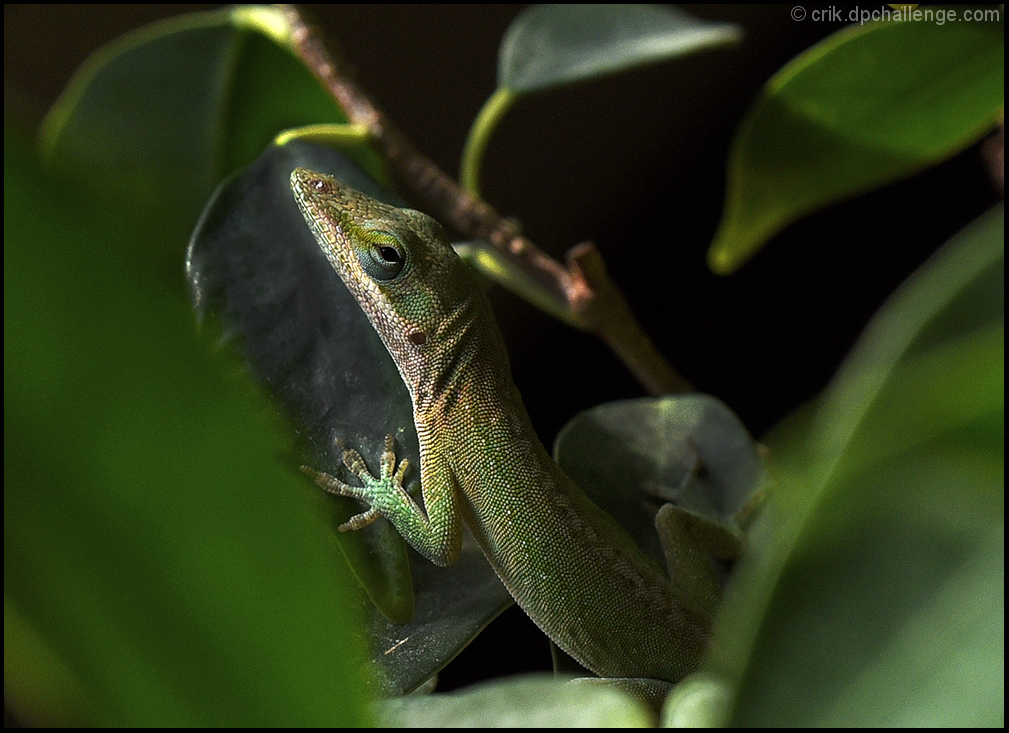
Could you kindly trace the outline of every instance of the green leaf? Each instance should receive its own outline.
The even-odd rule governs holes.
[[[565,298],[549,288],[519,267],[491,244],[478,240],[461,242],[453,242],[453,248],[460,257],[489,280],[509,289],[530,303],[573,328],[584,328],[583,324],[575,317]]]
[[[193,313],[182,287],[179,260],[164,260],[167,234],[106,205],[69,180],[41,174],[25,137],[5,128],[4,384],[4,486],[5,648],[49,648],[53,679],[72,679],[83,693],[52,701],[49,710],[67,710],[61,725],[179,726],[360,725],[367,721],[359,692],[362,686],[359,619],[345,566],[331,542],[330,531],[297,473],[275,457],[290,450],[271,409],[250,387],[235,364],[225,362],[196,337]],[[24,690],[43,676],[35,669],[27,680],[5,652],[5,687]],[[57,722],[37,717],[14,701],[25,722]]]
[[[728,692],[724,680],[699,672],[686,678],[676,685],[663,705],[661,726],[665,728],[708,727],[717,727],[725,719],[729,700]]]
[[[765,242],[796,219],[832,203],[869,191],[913,174],[951,156],[976,141],[996,124],[1004,104],[1004,35],[1002,22],[960,22],[940,24],[932,22],[891,22],[867,24],[843,30],[791,61],[769,81],[737,131],[730,157],[725,212],[708,254],[709,267],[722,275],[731,272],[753,255]]]
[[[649,727],[651,716],[641,703],[612,686],[574,683],[551,677],[525,676],[498,682],[475,685],[460,693],[408,697],[383,702],[380,707],[380,721],[387,727],[540,727]]]
[[[715,46],[735,42],[742,34],[736,25],[703,21],[677,9],[648,5],[581,5],[553,4],[528,8],[514,20],[506,33],[499,51],[498,89],[484,107],[471,129],[464,153],[461,178],[464,188],[477,193],[480,166],[489,138],[505,113],[520,96],[564,85],[597,78],[629,69],[667,60]]]
[[[574,417],[558,435],[554,451],[558,464],[598,506],[615,518],[649,555],[664,567],[665,562],[655,529],[654,510],[660,502],[671,502],[714,525],[734,527],[734,517],[763,482],[763,468],[756,447],[739,418],[721,402],[709,395],[693,394],[618,401],[597,406]],[[647,509],[646,497],[656,506]]]
[[[241,7],[175,18],[132,32],[95,53],[80,69],[47,118],[41,140],[48,159],[60,168],[101,185],[124,199],[174,206],[189,228],[213,190],[223,178],[254,160],[282,130],[306,125],[347,122],[343,112],[289,48],[290,31],[282,11],[263,7]],[[364,154],[373,173],[374,156]]]
[[[15,720],[23,724],[28,723],[42,727],[68,726],[87,719],[89,712],[88,696],[82,686],[44,637],[18,612],[12,600],[5,595],[4,604],[4,640],[5,704]]]
[[[1001,205],[960,233],[901,287],[880,310],[812,413],[770,435],[773,484],[765,512],[750,533],[751,551],[737,572],[736,586],[722,617],[709,667],[738,682],[731,723],[735,725],[1001,725],[1004,714],[1004,380],[1004,212]]]
[[[377,613],[372,613],[368,624],[373,662],[382,669],[385,677],[383,691],[386,695],[402,695],[412,692],[429,680],[447,664],[502,612],[512,605],[513,600],[474,541],[466,532],[460,558],[450,567],[439,567],[415,553],[411,553],[411,570],[415,588],[415,612],[408,624],[396,624]]]
[[[724,566],[712,560],[732,561],[738,557],[742,534],[736,518],[743,506],[763,487],[763,468],[756,447],[739,418],[722,403],[709,395],[691,394],[605,403],[576,416],[562,429],[555,446],[556,461],[596,505],[613,517],[646,554],[667,571],[680,590],[714,614],[725,575]]]
[[[677,9],[652,5],[618,4],[553,4],[528,8],[513,21],[502,42],[499,54],[498,85],[525,94],[579,81],[596,78],[631,68],[670,59],[712,46],[733,42],[740,38],[741,32],[736,25],[704,21]]]

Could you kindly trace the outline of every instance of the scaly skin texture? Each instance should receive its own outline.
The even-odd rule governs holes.
[[[535,433],[511,377],[507,354],[488,302],[471,270],[454,253],[438,224],[422,213],[384,205],[322,174],[299,168],[291,174],[291,188],[317,241],[382,338],[409,389],[420,446],[423,510],[401,487],[405,464],[396,469],[391,439],[381,460],[381,476],[373,479],[354,450],[345,452],[345,462],[363,485],[349,485],[331,476],[311,472],[325,490],[359,499],[371,507],[343,527],[356,529],[383,515],[417,551],[438,565],[451,565],[460,554],[462,523],[469,528],[488,560],[518,604],[555,643],[584,666],[603,677],[644,678],[674,683],[696,668],[706,647],[711,621],[709,613],[669,581],[610,517],[595,506],[551,459]]]

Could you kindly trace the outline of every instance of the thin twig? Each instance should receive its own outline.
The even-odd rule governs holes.
[[[567,269],[519,233],[514,223],[500,215],[492,206],[470,194],[414,146],[356,83],[343,60],[326,47],[317,31],[308,25],[294,6],[280,5],[292,30],[295,51],[342,108],[351,122],[363,125],[369,130],[372,147],[383,157],[398,189],[410,200],[465,237],[488,241],[518,267],[564,300],[582,328],[597,335],[613,350],[649,393],[659,394],[689,391],[692,387],[659,353],[636,319],[619,289],[609,278],[598,251],[591,245],[582,245],[569,252]]]
[[[601,255],[595,245],[587,242],[574,246],[566,255],[572,282],[568,304],[580,320],[591,325],[591,331],[597,334],[614,352],[648,392],[653,395],[693,391],[693,386],[666,361],[636,319],[624,295],[608,275]]]
[[[997,131],[982,142],[981,151],[983,159],[988,169],[991,181],[998,194],[1004,198],[1004,112]]]

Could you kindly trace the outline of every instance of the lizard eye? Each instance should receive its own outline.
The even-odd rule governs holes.
[[[367,275],[376,281],[385,282],[396,278],[402,271],[406,264],[406,254],[405,249],[399,241],[393,235],[379,232],[363,251],[359,251],[358,256],[359,263]]]
[[[396,248],[389,246],[379,246],[377,249],[378,254],[384,262],[391,264],[402,262],[403,258],[400,252],[398,252]]]

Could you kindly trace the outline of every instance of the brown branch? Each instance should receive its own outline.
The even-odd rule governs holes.
[[[581,327],[596,334],[608,344],[650,394],[659,394],[689,391],[690,385],[662,357],[635,318],[621,292],[609,278],[598,252],[592,245],[581,245],[568,254],[569,268],[556,261],[519,233],[513,222],[503,217],[490,205],[464,190],[432,161],[424,156],[357,85],[343,60],[328,50],[316,30],[307,25],[295,6],[280,5],[292,30],[295,51],[342,108],[351,122],[363,125],[369,132],[371,145],[384,159],[398,189],[409,199],[464,236],[489,242],[519,268],[565,301]]]
[[[666,361],[634,316],[626,299],[610,278],[600,254],[593,243],[582,243],[569,250],[566,256],[572,281],[568,302],[574,313],[582,321],[610,347],[649,393],[653,395],[693,391],[693,386]]]
[[[1000,196],[1004,197],[1004,110],[997,132],[983,141],[981,148],[982,157],[988,169],[992,184]]]

